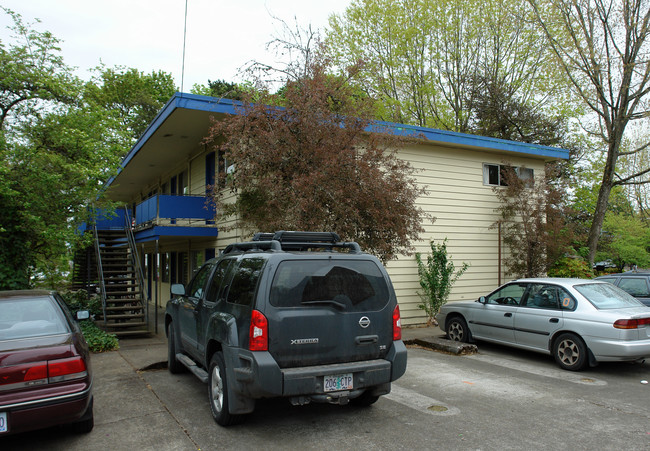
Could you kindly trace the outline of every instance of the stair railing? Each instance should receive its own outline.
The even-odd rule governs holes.
[[[101,300],[104,325],[107,323],[106,312],[107,297],[102,264],[101,256],[101,252],[98,234],[97,227],[95,222],[93,222],[93,229],[97,266]]]
[[[138,250],[132,228],[132,220],[127,207],[124,207],[125,228],[132,261],[141,291],[141,301],[143,302],[145,309],[145,321],[147,329],[149,328],[149,304],[148,299],[149,299],[146,287],[144,275],[140,261]]]

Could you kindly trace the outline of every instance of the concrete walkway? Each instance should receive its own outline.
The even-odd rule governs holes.
[[[0,448],[4,451],[17,449],[80,450],[89,451],[154,449],[161,450],[190,450],[198,448],[181,424],[149,385],[145,376],[151,371],[166,371],[167,359],[167,340],[161,323],[159,321],[158,333],[146,338],[130,338],[120,339],[120,350],[92,355],[91,362],[94,374],[94,399],[95,427],[91,433],[79,435],[56,429],[0,438]],[[441,347],[440,343],[455,344],[443,339],[443,333],[438,327],[412,327],[403,329],[403,340],[407,343],[435,349]],[[168,378],[170,386],[177,382],[173,377],[161,377],[165,382]],[[30,446],[25,449],[26,439]]]

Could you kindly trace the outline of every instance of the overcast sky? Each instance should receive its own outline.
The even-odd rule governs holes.
[[[89,69],[103,63],[110,67],[119,65],[136,68],[147,73],[160,69],[172,74],[176,83],[180,87],[183,62],[183,43],[185,0],[0,0],[0,5],[22,14],[24,22],[32,22],[36,17],[42,21],[35,28],[40,31],[49,31],[62,40],[61,49],[66,64],[79,68],[78,75],[87,78]],[[280,25],[271,18],[275,15],[289,24],[294,24],[294,16],[300,25],[323,29],[331,13],[343,13],[351,0],[232,0],[228,1],[210,0],[189,0],[188,4],[183,91],[189,92],[194,83],[206,84],[208,80],[242,81],[237,76],[238,69],[249,61],[254,60],[270,63],[274,62],[274,55],[267,52],[264,47],[280,30]],[[8,15],[0,11],[0,39],[7,45],[10,32],[5,28],[12,23]]]

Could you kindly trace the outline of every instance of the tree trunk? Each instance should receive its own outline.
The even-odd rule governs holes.
[[[608,147],[607,159],[603,173],[603,177],[591,226],[588,238],[588,263],[593,266],[604,221],[608,206],[610,194],[614,184],[614,178],[621,139],[621,133],[617,133],[618,128],[609,132],[610,139]]]

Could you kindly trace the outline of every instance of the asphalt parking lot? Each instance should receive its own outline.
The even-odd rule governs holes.
[[[406,375],[394,384],[392,392],[368,409],[317,404],[295,408],[284,400],[267,400],[259,402],[255,413],[243,425],[227,428],[217,426],[210,417],[205,385],[190,374],[170,375],[166,369],[166,338],[160,335],[149,338],[122,340],[120,351],[92,355],[95,378],[95,429],[88,435],[74,435],[63,429],[52,429],[21,435],[0,438],[0,450],[166,450],[275,449],[492,449],[650,449],[650,386],[640,382],[650,378],[650,364],[608,364],[578,374],[559,369],[550,357],[479,343],[479,353],[461,356],[414,346],[409,348],[409,364]],[[438,329],[405,329],[404,340],[436,338],[442,335]]]

